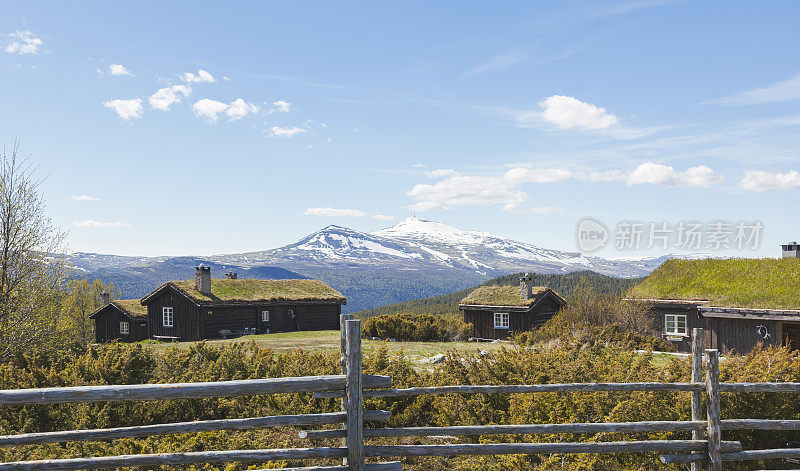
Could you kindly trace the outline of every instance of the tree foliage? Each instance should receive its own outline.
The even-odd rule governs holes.
[[[40,191],[41,181],[36,179],[34,169],[27,160],[19,156],[19,141],[15,141],[10,150],[3,147],[0,164],[0,359],[6,358],[19,351],[45,347],[52,344],[58,336],[58,315],[60,311],[60,289],[67,273],[63,253],[64,233],[59,230],[45,213],[45,203]]]

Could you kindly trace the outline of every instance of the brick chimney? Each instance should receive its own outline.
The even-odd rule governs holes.
[[[782,258],[800,258],[800,245],[795,241],[793,241],[782,245]]]
[[[232,279],[234,280],[238,278],[238,274],[235,272],[230,271],[225,274],[226,279]]]
[[[520,284],[521,300],[526,301],[532,299],[533,295],[533,280],[532,276],[528,273],[520,277]]]
[[[110,295],[107,291],[103,291],[105,292],[100,293],[101,304],[104,306],[109,304],[110,302]]]
[[[211,295],[211,278],[210,267],[201,265],[195,268],[195,289],[201,293],[205,295]]]

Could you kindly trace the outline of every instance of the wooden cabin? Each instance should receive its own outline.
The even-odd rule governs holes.
[[[196,267],[194,280],[172,281],[165,283],[143,298],[141,302],[146,307],[149,324],[149,336],[155,339],[179,341],[192,341],[230,337],[247,334],[321,330],[338,330],[341,308],[346,302],[346,298],[337,291],[320,281],[308,279],[292,279],[270,280],[240,279],[234,274],[227,274],[225,279],[211,279],[210,267]]]
[[[482,286],[473,291],[461,301],[459,307],[463,314],[464,321],[473,325],[473,338],[490,340],[510,338],[512,334],[528,331],[538,327],[552,317],[566,302],[550,288],[542,286],[533,286],[531,276],[520,277],[520,286]]]
[[[691,333],[693,328],[704,328],[704,347],[717,349],[723,353],[746,353],[760,343],[766,346],[786,345],[800,349],[800,291],[796,288],[800,275],[800,261],[794,252],[797,248],[796,242],[782,248],[782,259],[746,259],[668,260],[629,293],[627,301],[642,303],[652,319],[654,335],[674,344],[677,350],[683,352],[691,352]]]
[[[107,293],[102,293],[104,305],[89,316],[95,322],[95,339],[99,344],[115,340],[129,342],[144,340],[148,338],[148,323],[147,310],[141,303],[139,299],[120,300],[110,301]]]

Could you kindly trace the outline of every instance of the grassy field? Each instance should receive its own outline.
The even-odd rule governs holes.
[[[401,351],[414,361],[420,363],[424,360],[437,354],[452,351],[456,353],[468,353],[473,354],[482,350],[493,351],[498,350],[503,346],[511,346],[510,342],[389,342],[368,340],[364,339],[362,345],[366,354],[373,354],[382,344],[386,346],[390,355],[396,355]],[[278,351],[300,348],[312,350],[338,350],[340,343],[340,331],[304,331],[300,332],[281,333],[247,336],[234,339],[205,341],[207,344],[214,345],[237,342],[248,342],[252,341],[262,346],[271,348]],[[181,347],[189,347],[197,342],[181,342],[176,344],[170,343],[149,343],[148,345],[158,348],[167,348],[174,345]]]

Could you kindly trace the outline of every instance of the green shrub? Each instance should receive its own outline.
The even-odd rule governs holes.
[[[362,320],[362,336],[366,338],[394,339],[398,341],[444,341],[467,340],[471,334],[471,324],[465,324],[459,316],[436,316],[424,314],[403,314],[399,315],[384,315],[367,318]]]

